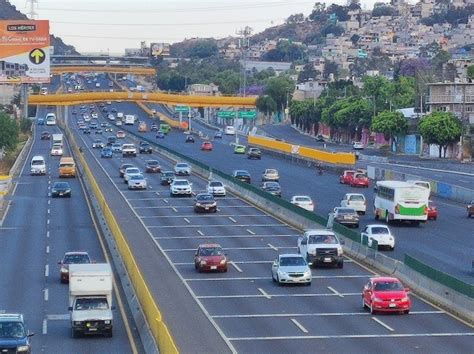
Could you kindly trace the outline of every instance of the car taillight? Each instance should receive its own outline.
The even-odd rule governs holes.
[[[400,213],[400,206],[398,203],[395,207],[395,213],[398,214]]]
[[[424,209],[424,214],[426,215],[428,212],[428,208],[426,205]]]

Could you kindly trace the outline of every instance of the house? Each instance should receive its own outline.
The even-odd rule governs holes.
[[[190,95],[205,96],[219,96],[221,95],[218,89],[217,85],[210,83],[212,84],[196,84],[188,85],[187,90]]]

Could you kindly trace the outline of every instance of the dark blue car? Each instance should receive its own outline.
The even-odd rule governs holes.
[[[113,152],[111,148],[107,146],[103,148],[102,147],[101,153],[101,157],[104,158],[112,158],[113,156]]]
[[[45,124],[44,119],[45,118],[38,118],[37,121],[37,125],[44,125]]]
[[[31,353],[31,346],[30,337],[34,335],[25,329],[23,318],[23,315],[19,314],[0,314],[0,352],[11,353]]]

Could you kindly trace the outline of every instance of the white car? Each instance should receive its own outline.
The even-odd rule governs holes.
[[[37,155],[32,157],[30,165],[30,169],[31,175],[45,175],[46,173],[46,165],[44,157],[39,155]]]
[[[122,120],[118,119],[116,122],[117,127],[118,126],[122,126],[123,125]]]
[[[53,144],[51,151],[51,156],[62,156],[63,154],[63,149],[61,144]]]
[[[98,113],[92,113],[91,116],[93,119],[98,119],[99,115],[98,117]]]
[[[127,183],[128,183],[128,189],[147,189],[147,181],[142,174],[136,174],[130,176]]]
[[[83,117],[85,122],[89,122],[91,121],[91,117],[87,114],[84,114]]]
[[[363,194],[355,193],[347,193],[341,201],[339,206],[354,209],[357,213],[365,215],[367,207],[367,202],[365,197]]]
[[[122,147],[122,157],[132,156],[136,157],[137,155],[137,149],[134,144],[123,144]]]
[[[106,145],[100,140],[95,140],[92,145],[92,148],[95,149],[101,149]]]
[[[113,152],[120,153],[122,152],[122,145],[119,143],[113,143],[111,147]]]
[[[386,225],[382,224],[368,224],[361,233],[361,243],[365,235],[368,239],[368,246],[372,248],[373,240],[377,241],[379,247],[388,247],[392,252],[395,247],[395,236],[391,232],[390,228]]]
[[[262,175],[262,180],[263,182],[268,181],[273,181],[278,182],[279,180],[279,175],[278,170],[274,169],[266,169]]]
[[[272,280],[280,285],[287,283],[301,283],[310,286],[312,279],[312,275],[311,270],[308,264],[302,255],[298,254],[280,254],[272,264]]]
[[[298,253],[302,255],[310,265],[326,264],[331,265],[329,264],[335,265],[339,268],[343,268],[343,250],[340,242],[334,232],[322,229],[311,229],[305,231],[303,235],[299,237],[297,243]]]
[[[360,142],[353,142],[353,149],[356,150],[362,150],[364,149],[364,145]]]
[[[236,131],[235,133],[235,128],[232,126],[226,126],[224,131],[226,135],[235,135]]]
[[[124,183],[128,183],[128,181],[132,176],[137,175],[142,175],[142,173],[139,168],[135,167],[130,167],[126,169],[124,173]]]
[[[314,211],[314,204],[310,196],[307,196],[302,195],[298,196],[293,196],[290,201],[293,204],[309,211],[312,212]]]
[[[109,114],[108,115],[108,119],[112,121],[113,121],[115,120],[115,116],[111,113]]]
[[[207,188],[207,191],[208,193],[213,195],[214,196],[225,196],[226,194],[226,190],[225,186],[222,182],[218,181],[209,181]]]
[[[190,197],[192,196],[192,185],[188,180],[184,179],[174,179],[172,183],[170,185],[170,195],[171,197],[179,195],[184,195]]]
[[[187,163],[177,163],[174,168],[174,171],[177,176],[182,175],[190,175],[191,173],[191,166]]]

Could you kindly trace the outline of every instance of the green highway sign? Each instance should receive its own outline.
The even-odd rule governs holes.
[[[217,117],[222,118],[226,118],[230,119],[231,118],[235,118],[236,114],[236,112],[234,111],[218,111],[217,113]]]
[[[187,106],[175,106],[175,111],[178,112],[187,112],[189,111],[189,107]]]
[[[256,111],[240,111],[239,114],[239,118],[246,119],[255,119],[257,115]]]

